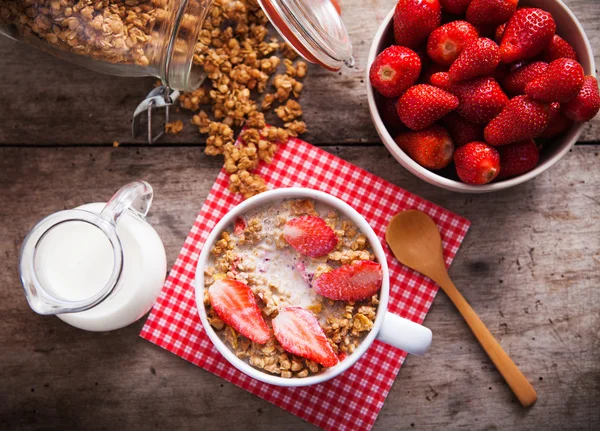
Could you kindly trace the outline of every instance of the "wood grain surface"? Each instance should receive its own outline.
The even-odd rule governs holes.
[[[425,357],[408,357],[376,423],[375,430],[428,429],[594,430],[600,428],[600,414],[596,403],[600,396],[599,329],[600,292],[597,285],[600,274],[599,147],[579,145],[550,171],[519,187],[490,195],[468,196],[444,191],[422,182],[400,167],[382,147],[361,148],[329,146],[325,149],[472,220],[473,225],[449,273],[458,287],[538,391],[539,401],[529,410],[522,409],[443,293],[438,296],[425,322],[434,332],[434,342]],[[218,160],[206,157],[199,148],[23,148],[0,148],[0,284],[2,292],[0,338],[0,429],[217,429],[310,430],[313,426],[137,337],[142,321],[120,331],[98,334],[77,330],[52,317],[35,316],[25,301],[16,270],[20,244],[27,231],[43,215],[91,201],[105,201],[121,184],[142,177],[155,186],[156,198],[149,219],[164,240],[171,265],[217,173]]]
[[[136,106],[152,88],[155,79],[117,78],[97,73],[65,62],[5,38],[0,38],[0,58],[2,62],[2,90],[0,94],[0,106],[3,110],[0,125],[0,144],[38,145],[69,144],[111,144],[115,140],[124,143],[132,142],[130,131],[131,116]],[[367,144],[380,143],[370,119],[366,96],[365,69],[370,45],[380,23],[395,4],[395,0],[343,0],[343,17],[351,38],[357,63],[354,69],[343,68],[339,73],[332,73],[311,64],[301,101],[309,131],[303,138],[314,144]],[[600,47],[600,0],[564,0],[580,21],[588,36],[592,47]],[[187,126],[181,134],[167,137],[161,143],[196,144],[205,141],[189,122],[191,115],[184,113],[174,117],[183,119]],[[587,125],[579,141],[584,142],[600,142],[600,117]],[[600,50],[596,49],[596,59],[599,64]],[[339,123],[344,127],[330,127]]]
[[[112,333],[89,333],[72,328],[54,317],[37,316],[28,307],[18,278],[17,263],[21,241],[32,226],[44,215],[89,202],[106,200],[121,186],[137,177],[151,182],[157,195],[148,219],[163,238],[171,266],[220,168],[220,159],[204,156],[201,138],[189,123],[180,135],[170,136],[153,146],[129,138],[130,114],[152,85],[154,80],[109,77],[74,66],[0,37],[0,61],[3,79],[0,85],[0,289],[0,430],[93,429],[312,430],[314,426],[137,337],[144,320]],[[600,430],[600,311],[600,170],[600,117],[587,126],[579,144],[554,167],[530,182],[506,191],[478,196],[447,192],[420,181],[395,162],[380,143],[368,116],[364,78],[367,53],[374,33],[395,0],[343,0],[344,18],[354,44],[358,66],[333,74],[312,66],[301,101],[310,130],[305,139],[402,187],[470,219],[473,225],[450,271],[454,282],[538,391],[539,401],[529,410],[522,409],[447,298],[440,292],[425,322],[434,332],[433,346],[424,357],[408,357],[376,423],[375,430],[448,429],[475,430]],[[600,2],[596,0],[564,0],[581,21],[600,59]],[[113,140],[136,145],[112,148]]]

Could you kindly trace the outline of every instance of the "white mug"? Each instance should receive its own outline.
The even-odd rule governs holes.
[[[431,344],[432,334],[428,328],[387,311],[389,298],[389,271],[384,251],[379,239],[365,219],[353,208],[338,198],[320,191],[304,188],[283,188],[265,192],[248,199],[235,207],[224,216],[213,229],[207,239],[200,254],[196,271],[195,285],[197,306],[204,329],[218,351],[235,367],[249,376],[266,383],[280,386],[295,387],[317,384],[328,380],[344,372],[360,359],[375,339],[379,340],[412,354],[421,355],[425,353]],[[212,246],[219,238],[222,231],[232,224],[235,218],[268,203],[275,203],[289,198],[311,199],[322,202],[338,211],[351,220],[368,239],[378,262],[381,266],[383,279],[376,318],[372,329],[350,355],[333,367],[326,369],[321,373],[302,378],[283,378],[257,369],[235,355],[215,332],[208,321],[204,304],[204,270],[207,264]]]

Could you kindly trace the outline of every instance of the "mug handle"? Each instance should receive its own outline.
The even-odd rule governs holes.
[[[385,343],[405,351],[408,353],[420,356],[424,354],[428,349],[432,340],[432,333],[430,329],[407,319],[401,317],[393,313],[386,311],[383,317],[383,322],[380,330],[376,338]]]

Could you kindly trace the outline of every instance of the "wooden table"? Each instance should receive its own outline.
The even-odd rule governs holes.
[[[307,430],[313,426],[137,337],[143,321],[111,333],[89,333],[72,328],[57,319],[33,314],[25,300],[17,274],[18,252],[24,236],[38,219],[52,212],[88,202],[105,200],[120,186],[139,177],[153,184],[157,196],[149,219],[163,239],[171,265],[219,169],[221,160],[203,155],[203,145],[193,126],[150,147],[129,137],[130,113],[154,82],[150,79],[122,79],[96,74],[3,39],[0,43],[3,80],[0,95],[0,293],[0,429],[265,429]],[[394,0],[347,0],[345,20],[353,40],[358,67],[333,74],[312,66],[302,99],[309,131],[304,139],[470,219],[473,225],[450,272],[458,286],[539,392],[539,402],[529,410],[522,410],[447,298],[440,293],[425,322],[434,332],[434,343],[426,356],[407,359],[379,417],[374,429],[600,429],[600,366],[600,192],[600,117],[587,126],[579,144],[552,169],[520,187],[489,195],[462,195],[444,191],[418,180],[397,164],[378,140],[366,107],[364,69],[371,38]],[[597,50],[600,45],[600,2],[593,0],[568,0]]]

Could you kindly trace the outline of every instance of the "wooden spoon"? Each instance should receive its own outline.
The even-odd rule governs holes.
[[[430,278],[440,286],[452,301],[471,329],[478,341],[510,387],[520,402],[525,407],[530,407],[537,399],[537,395],[533,387],[500,345],[455,286],[449,277],[444,262],[441,237],[434,221],[422,211],[410,210],[399,213],[390,221],[386,233],[387,243],[397,259],[406,266]]]

